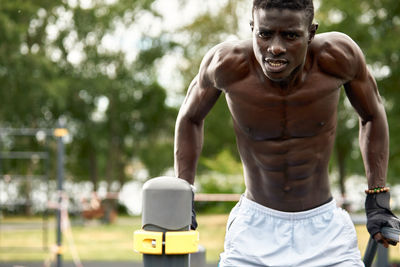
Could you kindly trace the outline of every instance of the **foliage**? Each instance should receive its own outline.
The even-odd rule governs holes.
[[[245,188],[243,176],[243,168],[241,163],[237,161],[229,150],[225,149],[213,157],[207,158],[203,157],[200,163],[210,170],[199,175],[196,181],[196,185],[200,192],[209,193],[233,193],[240,194],[244,192]],[[195,205],[197,211],[212,213],[226,213],[230,211],[236,203],[234,202],[199,202]]]
[[[156,61],[175,45],[171,42],[163,40],[162,35],[155,38],[147,36],[145,32],[138,32],[142,37],[133,47],[137,52],[133,59],[128,59],[126,53],[119,48],[104,44],[117,32],[137,24],[136,18],[141,14],[155,16],[151,10],[151,0],[135,1],[55,1],[34,1],[5,1],[0,6],[0,74],[2,106],[0,113],[0,127],[40,127],[53,128],[60,119],[65,122],[71,134],[71,140],[67,148],[67,168],[70,177],[75,179],[92,180],[96,189],[98,180],[119,181],[121,185],[133,174],[128,171],[132,160],[140,157],[146,165],[152,175],[157,175],[172,165],[173,126],[177,111],[165,105],[166,91],[160,85],[155,74]]]
[[[175,89],[181,97],[197,72],[202,58],[209,49],[222,41],[243,38],[243,26],[248,20],[250,5],[249,1],[206,1],[196,17],[178,29],[152,31],[152,23],[158,21],[164,22],[165,18],[153,9],[160,1],[144,0],[136,1],[120,0],[116,1],[96,0],[91,1],[43,0],[4,0],[0,6],[0,96],[1,101],[0,118],[0,127],[54,127],[59,120],[64,121],[72,134],[67,149],[67,169],[70,178],[82,180],[90,180],[96,185],[100,180],[119,181],[121,185],[133,175],[132,160],[138,160],[145,164],[150,176],[158,176],[173,165],[173,131],[178,105],[167,105],[166,102]],[[389,181],[396,181],[400,166],[399,126],[396,122],[400,111],[398,86],[400,74],[398,49],[400,25],[400,3],[396,0],[353,1],[335,0],[315,0],[319,7],[315,14],[320,26],[319,32],[336,30],[346,33],[356,41],[364,51],[368,63],[377,75],[378,84],[386,106],[390,125],[391,145]],[[231,118],[225,100],[222,96],[207,118],[205,126],[205,143],[199,166],[199,174],[206,174],[210,171],[234,174],[241,173]],[[336,169],[344,166],[345,175],[364,172],[357,146],[357,126],[355,114],[342,97],[338,117],[339,121],[334,155],[331,166]],[[178,55],[177,71],[182,81],[177,88],[168,88],[159,81],[160,63],[171,55]],[[119,46],[128,41],[130,54]],[[193,2],[179,1],[182,10]],[[39,148],[34,141],[26,141],[28,146]],[[135,35],[137,39],[123,39],[129,35]],[[113,39],[121,43],[108,43]]]
[[[316,18],[320,25],[320,31],[340,31],[349,35],[361,48],[366,56],[366,60],[377,80],[378,86],[386,107],[390,129],[390,139],[391,141],[388,180],[392,182],[398,181],[399,165],[398,163],[400,150],[398,145],[399,137],[398,133],[399,129],[397,121],[400,112],[398,103],[399,99],[399,94],[397,88],[400,83],[400,78],[399,55],[398,50],[400,27],[400,2],[393,0],[359,1],[321,0],[319,9],[316,14]],[[339,107],[339,116],[338,133],[335,152],[345,158],[347,175],[354,173],[364,174],[362,163],[356,140],[358,128],[355,120],[354,111],[350,110],[342,101]]]
[[[201,163],[209,169],[221,174],[226,175],[234,175],[243,172],[243,168],[241,164],[236,160],[230,152],[229,150],[222,150],[222,151],[215,156],[216,157],[208,158],[203,158],[201,159]]]

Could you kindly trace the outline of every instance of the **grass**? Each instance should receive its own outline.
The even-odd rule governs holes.
[[[88,260],[109,261],[141,261],[141,255],[133,252],[133,231],[141,228],[141,219],[137,217],[120,217],[115,224],[109,225],[100,224],[96,220],[82,225],[76,225],[72,227],[72,236],[77,250],[82,261]],[[42,231],[40,228],[36,229],[21,229],[9,230],[1,230],[0,235],[0,261],[13,261],[17,260],[22,261],[43,261],[51,255],[51,246],[49,251],[42,250]],[[63,242],[65,250],[64,260],[72,260],[71,250],[68,244],[68,235],[63,234]],[[50,224],[53,225],[49,232],[49,242],[55,245],[56,233],[54,225],[54,220],[50,220]],[[8,225],[15,223],[22,222],[22,218],[2,219],[1,221]],[[24,223],[29,222],[36,223],[41,221],[35,217],[34,219],[25,220]],[[14,247],[12,250],[8,247]]]
[[[134,230],[140,229],[142,220],[138,217],[119,217],[115,224],[109,225],[101,224],[95,221],[90,222],[83,225],[76,225],[72,227],[72,233],[74,241],[80,257],[82,261],[141,261],[141,255],[132,251],[133,238],[132,235]],[[40,228],[34,229],[25,229],[1,229],[0,234],[0,262],[13,261],[44,261],[50,254],[50,252],[42,250],[42,232]],[[206,248],[207,262],[217,262],[220,254],[223,250],[223,245],[227,215],[198,215],[200,238],[200,243]],[[30,223],[40,226],[40,218],[29,218],[5,218],[0,222],[7,225],[13,224]],[[369,236],[364,225],[355,227],[358,235],[359,247],[362,253],[364,252],[366,247]],[[71,250],[68,246],[67,240],[67,236],[63,235],[63,242],[65,249],[64,260],[72,260]],[[391,247],[390,252],[391,261],[400,261],[400,251],[398,247]],[[55,243],[54,219],[49,222],[53,225],[49,232],[49,239],[51,243]],[[25,247],[27,248],[11,249],[5,247]]]

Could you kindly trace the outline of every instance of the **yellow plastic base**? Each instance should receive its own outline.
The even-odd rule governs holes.
[[[194,253],[198,251],[199,239],[199,233],[196,231],[183,231],[165,232],[165,240],[164,245],[163,242],[163,232],[158,232],[139,230],[134,232],[134,250],[139,253],[148,254],[160,255],[163,253],[163,244],[165,249],[165,254],[187,254]]]
[[[167,232],[165,235],[165,253],[168,254],[187,254],[194,253],[198,251],[199,237],[199,233],[196,231],[183,231],[181,232]]]
[[[154,232],[142,230],[139,230],[134,232],[134,250],[140,253],[146,254],[150,254],[161,255],[162,253],[162,249],[163,233],[161,232]]]

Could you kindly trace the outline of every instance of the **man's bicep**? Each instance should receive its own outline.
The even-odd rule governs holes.
[[[201,79],[199,75],[191,82],[185,99],[180,110],[180,116],[185,116],[195,123],[200,123],[205,117],[214,105],[218,99],[221,93],[220,90],[208,84],[205,86]]]
[[[352,105],[355,109],[363,122],[369,121],[383,111],[383,107],[382,102],[375,79],[372,75],[368,70],[365,63],[361,63],[364,65],[360,67],[360,73],[357,74],[355,78],[348,82],[344,85],[346,94],[350,101]]]

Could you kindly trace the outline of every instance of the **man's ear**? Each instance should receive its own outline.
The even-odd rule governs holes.
[[[312,43],[311,42],[315,36],[317,30],[319,25],[317,24],[319,23],[314,23],[310,25],[309,28],[309,38],[308,43]]]
[[[250,20],[249,24],[251,28],[252,33],[254,29],[254,21],[252,20]]]

